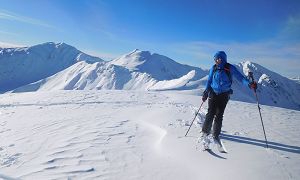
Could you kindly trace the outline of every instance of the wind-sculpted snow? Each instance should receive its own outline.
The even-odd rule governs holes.
[[[163,90],[178,89],[182,88],[195,77],[195,73],[196,73],[194,70],[183,76],[182,77],[177,79],[160,81],[150,88],[150,90]]]
[[[255,104],[233,101],[229,101],[224,117],[222,139],[229,153],[225,154],[219,153],[213,145],[211,153],[201,151],[198,147],[197,140],[200,136],[201,124],[207,110],[207,104],[205,103],[188,135],[184,136],[200,104],[201,97],[197,96],[191,91],[167,91],[159,92],[103,90],[104,91],[56,91],[21,93],[9,93],[0,95],[0,177],[27,179],[105,179],[140,180],[163,179],[167,180],[196,179],[204,179],[217,180],[226,178],[231,179],[270,179],[274,180],[289,179],[300,179],[300,160],[299,119],[300,115],[298,111],[266,106],[262,106],[262,113],[270,148],[266,150],[258,112]]]

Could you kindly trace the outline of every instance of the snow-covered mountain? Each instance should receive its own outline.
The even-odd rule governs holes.
[[[289,108],[296,109],[300,110],[300,85],[294,81],[280,75],[274,72],[269,70],[258,64],[250,62],[251,61],[248,61],[237,64],[238,69],[242,72],[247,76],[249,71],[253,72],[253,75],[258,84],[257,94],[260,102],[263,104],[274,106]],[[234,90],[239,88],[242,92],[248,91],[248,87],[246,91],[244,86],[242,90],[240,87],[242,87],[239,82],[235,82],[233,86]],[[246,96],[241,97],[239,93],[235,99],[239,100],[243,100],[249,102]]]
[[[292,80],[299,84],[300,84],[300,77],[296,77],[292,78],[289,78]]]
[[[152,54],[148,51],[141,51],[137,49],[128,54],[121,56],[121,57],[111,61],[110,63],[113,64],[125,67],[131,71],[135,71],[150,74],[154,78],[159,81],[164,80],[169,80],[181,78],[181,77],[186,75],[192,71],[196,71],[192,79],[199,79],[205,76],[209,72],[196,67],[181,64],[165,56],[154,53]]]
[[[13,92],[21,92],[53,90],[103,90],[116,89],[120,90],[123,89],[127,90],[134,89],[140,89],[145,90],[147,89],[157,82],[157,81],[145,73],[131,72],[128,69],[105,62],[98,62],[91,64],[84,61],[77,63],[66,69],[54,75],[36,82],[21,87],[14,90]]]
[[[64,43],[54,43],[50,42],[30,47],[19,48],[0,48],[0,91],[6,91],[11,90],[16,88],[48,77],[74,64],[79,61],[85,61],[88,63],[103,61],[102,59],[85,54],[73,47]]]
[[[156,54],[152,54],[147,51],[142,51],[136,50],[132,52],[109,62],[97,62],[93,64],[85,62],[79,62],[60,72],[52,76],[27,85],[21,87],[14,90],[14,92],[34,91],[41,90],[70,90],[75,89],[77,90],[110,89],[141,90],[159,90],[182,89],[191,89],[190,84],[191,83],[205,76],[208,72],[199,68],[181,64],[167,57]]]
[[[0,84],[5,90],[17,87],[13,92],[43,91],[54,90],[106,90],[110,89],[129,90],[184,90],[199,89],[200,95],[203,90],[207,81],[207,77],[208,71],[199,68],[181,64],[167,57],[146,51],[135,50],[114,60],[107,62],[100,59],[87,55],[72,47],[64,44],[47,43],[29,48],[2,49],[0,62],[2,66],[0,68],[1,79]],[[271,71],[255,63],[247,61],[235,65],[246,77],[249,71],[254,72],[254,76],[258,83],[258,95],[260,103],[263,104],[300,110],[300,84]],[[233,77],[233,94],[231,99],[248,102],[256,102],[253,92],[248,87],[243,85]],[[24,61],[23,66],[19,64]]]

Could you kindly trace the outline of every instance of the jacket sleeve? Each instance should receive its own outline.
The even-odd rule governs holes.
[[[246,85],[247,87],[250,82],[246,77],[239,72],[235,66],[231,65],[231,69],[232,75],[236,77],[237,80],[241,82],[245,85]]]
[[[213,76],[213,71],[214,67],[212,67],[209,72],[208,80],[206,86],[205,90],[210,90],[211,89],[211,85]]]

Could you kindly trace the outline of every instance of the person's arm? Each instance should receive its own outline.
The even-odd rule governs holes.
[[[211,86],[213,75],[213,73],[214,65],[210,70],[209,72],[208,81],[207,81],[205,90],[202,95],[202,101],[206,101],[206,100],[208,97],[208,95],[211,90]]]
[[[242,82],[245,86],[249,86],[250,82],[246,77],[239,72],[235,66],[231,65],[230,68],[231,73],[232,71],[232,75],[234,75],[238,81]]]
[[[205,90],[209,90],[211,87],[210,86],[212,82],[213,74],[213,72],[214,66],[210,69],[208,79]]]

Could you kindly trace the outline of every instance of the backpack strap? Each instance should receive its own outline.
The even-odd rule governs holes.
[[[223,69],[219,69],[222,70],[224,70],[228,77],[231,83],[232,83],[232,76],[230,70],[231,64],[229,63],[227,63],[225,64]],[[218,66],[214,65],[213,70],[213,74],[217,71],[217,67]]]
[[[227,63],[226,63],[224,67],[224,69],[226,73],[229,78],[229,79],[232,84],[232,75],[230,70],[231,64]]]
[[[228,72],[230,72],[230,64],[228,63],[227,62],[224,66],[224,70]]]

